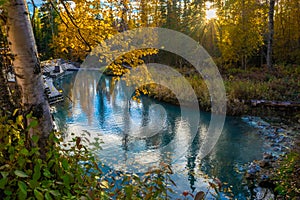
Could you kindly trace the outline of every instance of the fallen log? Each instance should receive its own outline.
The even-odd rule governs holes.
[[[278,101],[262,100],[252,100],[251,99],[250,104],[253,107],[262,106],[275,107],[292,108],[300,108],[300,102],[283,101]]]

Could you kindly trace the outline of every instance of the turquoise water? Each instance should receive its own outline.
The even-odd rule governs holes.
[[[263,140],[256,134],[257,130],[249,126],[239,118],[233,117],[226,117],[224,128],[218,141],[211,152],[202,159],[198,158],[202,135],[208,129],[210,118],[210,113],[201,112],[196,138],[191,138],[189,120],[181,117],[180,107],[160,102],[143,96],[140,103],[132,101],[128,104],[124,94],[124,88],[114,87],[111,77],[104,77],[98,82],[96,73],[91,73],[87,79],[82,82],[82,87],[73,89],[76,73],[72,73],[56,80],[57,87],[63,90],[66,98],[65,102],[56,106],[55,120],[59,129],[65,133],[64,137],[69,140],[72,132],[79,136],[86,131],[90,134],[89,138],[90,142],[98,138],[104,142],[101,146],[103,150],[95,150],[95,154],[103,160],[107,166],[120,170],[127,168],[139,171],[136,166],[141,167],[150,160],[158,163],[162,161],[171,165],[175,173],[171,176],[178,186],[173,188],[179,193],[185,190],[195,192],[201,190],[206,191],[208,186],[207,181],[217,177],[229,187],[237,199],[244,199],[250,194],[248,189],[243,183],[244,165],[253,160],[261,158],[264,150]],[[165,152],[159,149],[179,138],[181,145],[174,145],[170,153],[176,155],[179,151],[181,156],[173,160],[167,157]],[[150,127],[156,134],[149,137],[136,137],[132,133],[145,131],[144,127]],[[138,160],[139,164],[130,165],[127,161],[133,158]],[[123,112],[126,108],[130,108],[127,114]],[[195,110],[189,109],[192,114]],[[185,152],[183,146],[188,148]]]

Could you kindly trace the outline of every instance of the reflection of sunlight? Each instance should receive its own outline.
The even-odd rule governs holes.
[[[177,119],[175,122],[175,128],[174,130],[176,134],[174,139],[175,149],[173,149],[173,152],[176,152],[177,155],[182,155],[185,149],[189,147],[192,141],[191,140],[191,133],[189,121],[184,120],[181,118],[177,118]]]
[[[161,159],[161,156],[159,152],[153,151],[145,151],[143,152],[138,153],[140,154],[135,154],[135,161],[136,163],[141,165],[152,164],[152,166],[154,166],[158,167]]]
[[[205,3],[206,7],[206,17],[207,21],[211,21],[209,20],[213,19],[217,18],[216,8],[213,7],[213,3],[211,2],[207,2]]]

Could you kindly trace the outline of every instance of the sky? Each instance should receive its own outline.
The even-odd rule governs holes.
[[[33,7],[30,0],[27,0],[28,8],[31,15],[33,11]],[[34,0],[34,2],[37,7],[41,6],[42,2],[42,0]]]
[[[42,0],[35,0],[33,1],[37,4],[41,4],[42,2]]]
[[[209,20],[215,18],[216,18],[216,11],[213,7],[212,9],[211,7],[213,4],[208,1],[206,3],[207,11],[206,9],[206,14],[207,20]],[[36,6],[40,6],[42,4],[42,0],[34,0],[34,1],[36,5]],[[30,13],[32,14],[32,10],[31,1],[27,0],[27,1],[29,4],[28,3]]]

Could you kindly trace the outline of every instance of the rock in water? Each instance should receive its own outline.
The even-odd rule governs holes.
[[[275,197],[275,196],[270,189],[266,188],[258,187],[253,190],[256,192],[255,200],[267,200],[274,199]]]

